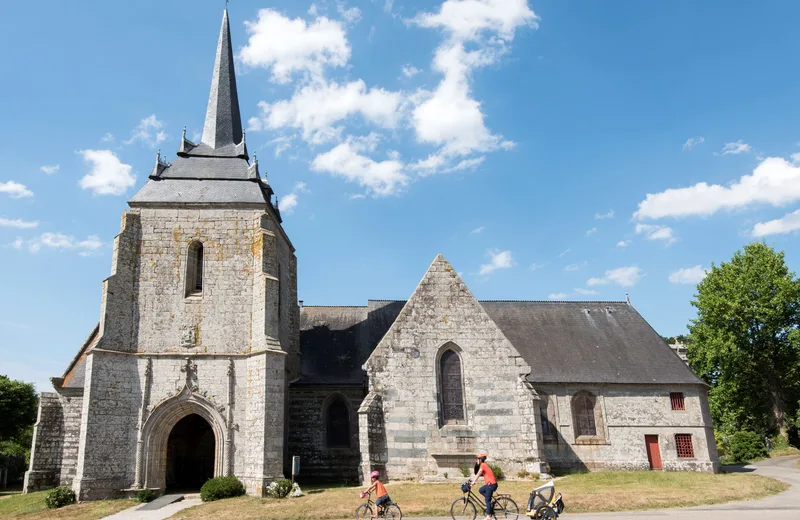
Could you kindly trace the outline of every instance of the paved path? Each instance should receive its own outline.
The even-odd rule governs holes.
[[[198,495],[190,495],[189,497],[156,510],[142,511],[138,510],[143,504],[138,505],[115,514],[106,517],[101,520],[163,520],[184,509],[202,504]]]

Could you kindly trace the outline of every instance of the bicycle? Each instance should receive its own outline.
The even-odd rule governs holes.
[[[479,509],[485,516],[487,513],[485,506],[485,499],[476,495],[471,488],[470,482],[467,481],[462,484],[461,489],[464,494],[462,497],[454,501],[450,509],[452,520],[474,520]],[[509,494],[495,494],[492,499],[492,503],[494,511],[493,518],[500,520],[517,520],[519,513],[518,507]]]
[[[366,497],[367,501],[356,509],[355,520],[372,520],[373,507],[377,507],[378,518],[383,518],[389,520],[402,520],[402,512],[398,504],[392,501],[383,506],[376,506],[374,502],[371,498],[371,493],[362,493],[362,498]]]

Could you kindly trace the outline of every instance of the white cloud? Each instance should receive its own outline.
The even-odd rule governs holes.
[[[756,237],[761,237],[771,235],[789,233],[800,230],[800,210],[795,211],[787,214],[780,218],[760,223],[756,223],[752,231],[752,235]]]
[[[562,300],[568,297],[569,296],[568,294],[563,292],[558,292],[560,293],[552,293],[547,296],[551,300]]]
[[[504,39],[509,40],[513,39],[516,27],[525,26],[537,27],[538,18],[533,11],[528,8],[527,0],[447,0],[442,3],[439,13],[420,13],[412,21],[423,27],[444,29],[453,38],[466,41],[478,39],[487,31],[496,32]]]
[[[112,133],[108,132],[101,138],[101,142],[106,143],[115,141],[115,137]]]
[[[165,123],[157,119],[155,113],[141,120],[139,124],[133,131],[130,139],[123,142],[128,145],[138,141],[153,147],[166,140],[167,136],[163,130]]]
[[[622,241],[618,241],[616,245],[618,247],[628,247],[626,246],[630,245],[630,241],[620,240]]]
[[[337,3],[337,11],[339,14],[347,23],[352,24],[357,23],[361,18],[361,10],[355,7],[348,8],[342,3]]]
[[[530,267],[531,271],[535,271],[545,266],[542,264],[533,263]]]
[[[696,146],[704,142],[704,137],[700,136],[695,136],[689,138],[683,145],[682,150],[692,150]]]
[[[104,244],[96,235],[92,235],[81,241],[77,240],[72,236],[56,233],[47,232],[38,237],[27,242],[28,247],[31,252],[35,253],[39,251],[43,248],[48,248],[58,250],[77,250],[81,256],[88,256],[102,247]]]
[[[91,171],[80,180],[81,188],[90,190],[96,195],[120,195],[135,184],[136,176],[131,174],[132,166],[122,163],[111,150],[82,150],[77,153],[82,155],[85,162],[91,166]]]
[[[32,197],[34,193],[24,185],[20,183],[13,181],[8,181],[0,184],[0,193],[7,193],[11,198],[15,198]]]
[[[572,272],[577,271],[589,264],[585,261],[582,263],[575,263],[565,266],[563,270],[566,272]]]
[[[394,0],[385,0],[383,10],[387,13],[391,13],[392,11]]]
[[[368,89],[362,79],[353,82],[340,84],[323,80],[303,87],[295,92],[291,99],[278,101],[273,103],[260,102],[263,126],[271,129],[288,128],[299,129],[306,141],[317,144],[335,139],[342,130],[334,125],[353,116],[361,116],[366,122],[390,129],[397,126],[402,116],[401,106],[404,98],[401,93],[388,91],[381,88]],[[261,128],[251,121],[249,126]]]
[[[13,219],[0,218],[0,227],[4,227],[21,229],[25,229],[34,228],[38,226],[38,221],[26,221],[19,219]]]
[[[490,263],[481,265],[479,273],[481,275],[487,275],[498,269],[504,269],[511,268],[514,264],[511,252],[509,250],[501,251],[497,249],[487,251],[487,253],[490,258]]]
[[[318,78],[322,77],[323,69],[327,66],[337,67],[347,65],[351,52],[342,23],[322,16],[318,18],[311,24],[300,18],[291,19],[272,9],[260,9],[257,21],[244,21],[250,39],[237,55],[245,65],[271,70],[273,81],[279,83],[289,83],[294,73],[306,74]]]
[[[644,234],[645,238],[649,240],[660,240],[665,241],[666,245],[670,245],[677,240],[674,236],[672,228],[667,226],[642,224],[638,223],[635,230],[637,234]]]
[[[722,155],[722,156],[731,154],[735,155],[748,152],[752,150],[750,145],[745,143],[741,140],[725,144],[720,152],[715,152],[715,155]]]
[[[702,182],[688,188],[669,189],[661,193],[647,194],[645,200],[639,203],[638,209],[633,216],[641,220],[688,216],[707,216],[722,210],[738,209],[759,203],[780,206],[800,200],[800,166],[794,166],[782,158],[767,158],[756,167],[751,175],[742,176],[739,180],[727,186],[716,184],[712,185]]]
[[[614,217],[615,213],[613,209],[611,209],[607,212],[602,214],[600,213],[595,213],[595,217],[593,217],[597,220],[610,219]]]
[[[585,235],[588,236],[589,236],[597,232],[599,230],[595,227],[592,228],[586,231]]]
[[[476,228],[471,231],[471,234],[478,234],[482,232],[485,228],[485,226],[481,226],[477,228]]]
[[[430,154],[426,159],[421,160],[409,165],[409,169],[416,172],[422,177],[434,174],[441,174],[467,170],[474,170],[484,162],[486,156],[481,156],[460,160],[458,163],[454,164],[442,154]]]
[[[60,167],[59,163],[55,165],[47,165],[41,166],[40,170],[45,173],[45,174],[50,175],[54,174],[58,172],[60,168]]]
[[[421,72],[420,70],[413,66],[409,64],[407,65],[406,65],[402,68],[402,72],[405,77],[410,78]]]
[[[571,250],[572,249],[568,248],[562,252],[558,255],[558,258],[560,258],[571,252]]]
[[[287,215],[291,215],[298,204],[298,195],[301,193],[308,192],[307,185],[303,182],[297,182],[291,192],[280,200],[279,208],[282,214]]]
[[[385,196],[397,194],[409,181],[408,176],[403,172],[404,166],[402,162],[395,160],[387,160],[378,162],[362,154],[365,150],[365,146],[350,137],[346,142],[342,143],[325,153],[316,156],[311,165],[312,169],[319,172],[325,172],[342,177],[351,182],[355,182],[366,189],[375,196]]]
[[[706,276],[707,270],[700,265],[695,265],[697,266],[686,268],[682,268],[670,274],[668,278],[671,283],[676,284],[697,284]]]
[[[15,249],[21,249],[24,243],[23,239],[21,237],[17,237],[15,241],[9,245]]]
[[[598,291],[589,289],[579,288],[574,288],[575,292],[581,295],[594,295],[598,294]]]
[[[634,285],[644,276],[640,268],[636,266],[628,266],[609,270],[606,271],[603,277],[597,278],[591,278],[587,281],[587,285],[590,287],[612,283],[615,283],[623,287],[629,287]]]

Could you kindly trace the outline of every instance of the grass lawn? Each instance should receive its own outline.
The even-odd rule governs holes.
[[[783,482],[761,476],[742,474],[708,474],[676,472],[598,472],[572,475],[556,481],[556,489],[563,494],[567,512],[586,512],[619,511],[702,505],[744,500],[751,500],[778,493],[788,488]],[[171,519],[255,520],[260,519],[307,520],[352,519],[355,508],[363,502],[358,495],[360,488],[330,488],[300,498],[279,500],[243,497],[208,503],[176,513]],[[399,504],[405,517],[424,516],[447,517],[452,502],[461,496],[459,486],[462,481],[454,479],[452,484],[433,484],[391,483],[386,486],[392,499]],[[523,513],[530,491],[542,483],[530,481],[501,482],[499,492],[511,494]]]
[[[57,509],[48,509],[43,503],[48,491],[42,491],[23,495],[19,494],[0,498],[0,519],[22,519],[26,520],[53,519],[88,520],[98,519],[136,505],[133,500],[109,500],[88,502],[67,506]]]

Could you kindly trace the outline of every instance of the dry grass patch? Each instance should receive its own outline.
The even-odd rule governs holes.
[[[633,472],[573,474],[556,482],[557,491],[563,493],[568,512],[590,512],[634,510],[703,505],[743,500],[751,500],[778,493],[788,488],[786,484],[766,477],[742,474],[718,475],[691,473]],[[243,497],[208,503],[176,513],[171,519],[247,520],[266,519],[297,520],[335,520],[352,518],[355,510],[362,502],[358,495],[360,488],[331,488],[299,498],[279,500]],[[451,484],[433,484],[391,483],[386,486],[392,499],[399,504],[405,517],[448,517],[450,504],[461,496],[459,480]],[[530,490],[542,483],[529,481],[501,482],[499,492],[511,494],[523,512]]]
[[[136,505],[133,500],[110,500],[85,502],[56,509],[49,509],[45,506],[44,499],[49,491],[42,491],[28,494],[17,494],[0,500],[0,518],[11,520],[67,519],[74,520],[96,520]]]

